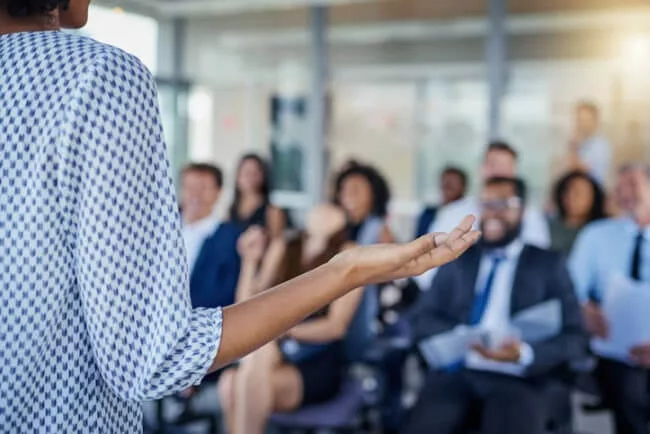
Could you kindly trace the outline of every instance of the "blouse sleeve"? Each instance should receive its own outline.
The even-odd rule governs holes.
[[[154,79],[135,57],[116,50],[107,53],[82,77],[72,109],[74,119],[71,140],[80,151],[75,167],[79,175],[76,208],[76,276],[85,317],[86,333],[93,349],[94,361],[107,385],[122,398],[132,400],[155,399],[184,389],[201,381],[217,353],[220,341],[222,315],[220,309],[192,310],[189,299],[187,263],[180,231],[180,219],[163,138]]]

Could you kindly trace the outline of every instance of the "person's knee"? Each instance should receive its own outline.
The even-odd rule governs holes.
[[[284,366],[273,373],[273,381],[274,410],[283,412],[292,411],[298,408],[302,401],[304,391],[304,387],[301,376],[297,369],[291,366]]]

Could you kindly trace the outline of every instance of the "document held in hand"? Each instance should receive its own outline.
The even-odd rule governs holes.
[[[558,299],[553,299],[535,305],[519,312],[512,318],[511,323],[512,327],[519,331],[521,340],[527,343],[532,344],[552,338],[560,333],[563,325],[562,312],[562,305]]]
[[[448,331],[432,336],[420,342],[418,346],[422,355],[431,369],[442,369],[456,364],[464,360],[471,345],[475,343],[486,345],[492,340],[494,331],[483,329],[479,327],[473,327],[462,325]],[[559,334],[562,328],[562,307],[559,300],[554,299],[533,306],[517,313],[511,320],[510,327],[516,332],[518,339],[531,344],[549,339]]]
[[[607,339],[593,339],[591,344],[594,352],[599,355],[629,363],[629,351],[634,346],[650,341],[650,284],[633,281],[621,275],[613,275],[603,297],[601,308],[608,322],[609,330],[609,335]]]
[[[482,340],[484,332],[477,328],[461,325],[449,331],[434,335],[421,341],[418,346],[422,355],[431,369],[442,369],[456,364],[464,359],[471,344]]]

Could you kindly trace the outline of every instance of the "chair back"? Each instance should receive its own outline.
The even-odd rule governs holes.
[[[379,309],[379,302],[378,298],[377,285],[370,285],[365,287],[361,301],[353,318],[344,341],[344,351],[349,362],[358,362],[363,361],[366,353],[376,338],[376,334],[374,324],[378,315]],[[384,220],[378,217],[372,216],[366,220],[362,226],[356,243],[360,245],[370,245],[378,243],[384,226]]]

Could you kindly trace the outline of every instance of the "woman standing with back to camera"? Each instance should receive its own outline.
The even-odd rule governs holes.
[[[186,266],[178,212],[161,130],[154,80],[137,59],[119,50],[81,37],[59,32],[60,27],[81,27],[87,19],[88,0],[0,0],[0,246],[0,432],[112,433],[133,433],[141,430],[141,401],[175,393],[199,382],[203,376],[274,339],[314,311],[363,284],[416,274],[454,259],[477,239],[468,218],[451,234],[426,237],[410,244],[366,248],[347,251],[318,269],[248,301],[226,309],[190,309]]]

